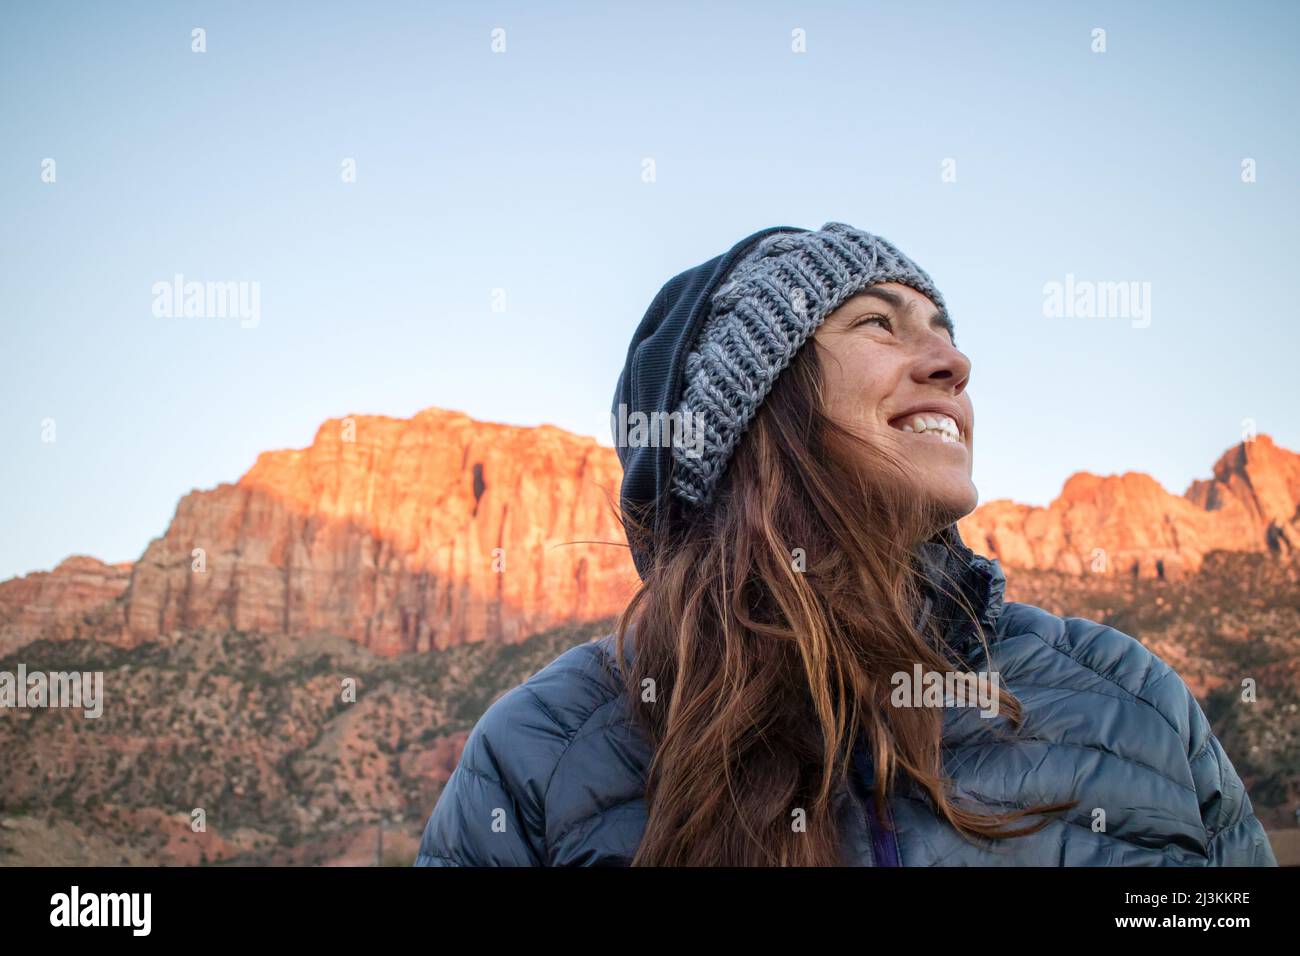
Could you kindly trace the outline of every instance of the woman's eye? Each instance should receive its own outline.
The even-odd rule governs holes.
[[[878,322],[882,324],[882,327],[892,331],[892,324],[889,318],[885,316],[877,314],[872,314],[861,318],[855,325],[855,328],[873,322]]]

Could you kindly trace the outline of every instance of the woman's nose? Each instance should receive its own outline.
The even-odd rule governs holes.
[[[914,380],[924,384],[943,384],[945,388],[951,389],[953,395],[959,395],[968,384],[972,362],[945,337],[936,336],[935,340],[926,344],[923,354],[919,355],[914,366]]]

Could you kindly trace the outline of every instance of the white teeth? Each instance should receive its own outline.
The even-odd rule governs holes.
[[[960,433],[956,422],[949,416],[931,413],[917,414],[909,421],[901,426],[902,431],[918,434],[928,432],[935,432],[944,443],[960,442]]]

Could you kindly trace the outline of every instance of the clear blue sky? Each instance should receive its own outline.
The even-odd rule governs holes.
[[[51,567],[73,552],[129,561],[165,529],[182,494],[239,478],[261,450],[308,445],[323,419],[357,412],[408,416],[429,405],[459,409],[484,419],[600,433],[630,334],[663,281],[761,227],[846,221],[889,238],[929,271],[945,294],[973,372],[980,496],[1047,504],[1072,472],[1146,471],[1179,494],[1239,437],[1243,418],[1299,450],[1295,225],[1300,219],[1300,3],[652,3],[5,3],[0,11],[0,578]],[[154,317],[152,285],[173,277],[260,282],[261,322]],[[1080,280],[1151,282],[1151,321],[1043,317],[1043,285],[1070,273]],[[207,53],[191,53],[192,28],[206,28]],[[1107,53],[1091,52],[1093,27],[1107,30]],[[1258,182],[1242,184],[1240,162],[1255,159]],[[793,29],[806,30],[807,53],[790,52]],[[506,29],[506,53],[491,52],[493,28]],[[941,182],[943,159],[956,159],[957,182]],[[43,159],[56,160],[56,183],[41,182]],[[340,181],[346,157],[357,161],[357,182]],[[55,420],[57,442],[41,442],[42,420]],[[644,158],[655,160],[657,182],[642,182]],[[494,288],[506,290],[506,312],[492,311]]]

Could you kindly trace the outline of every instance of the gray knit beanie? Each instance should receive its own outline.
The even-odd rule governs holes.
[[[766,236],[736,264],[712,297],[710,313],[686,358],[679,420],[702,424],[702,442],[673,444],[672,494],[691,507],[709,504],[737,444],[781,372],[830,313],[868,286],[890,282],[905,284],[930,298],[939,309],[946,311],[944,300],[926,272],[884,239],[840,222],[828,222],[818,231],[776,232]]]

